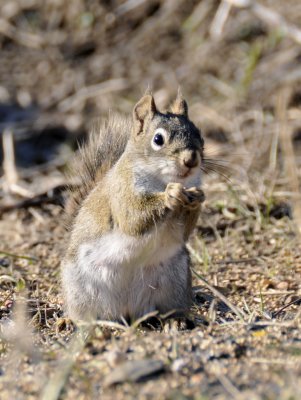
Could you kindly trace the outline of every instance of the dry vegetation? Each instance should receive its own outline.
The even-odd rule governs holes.
[[[170,399],[273,399],[296,400],[301,398],[301,250],[300,245],[301,95],[301,3],[297,0],[220,1],[204,0],[151,0],[147,1],[45,0],[1,0],[0,6],[0,123],[3,147],[0,189],[0,399],[123,399],[127,398]],[[78,140],[83,138],[95,117],[105,117],[110,109],[128,113],[139,96],[150,86],[159,105],[165,107],[175,94],[180,83],[189,103],[191,117],[201,128],[205,136],[208,156],[220,165],[213,168],[218,172],[204,177],[204,188],[207,198],[197,230],[189,245],[194,265],[195,305],[191,311],[195,329],[179,331],[167,324],[163,327],[102,325],[82,328],[75,333],[63,317],[59,278],[59,267],[67,236],[64,226],[62,209],[65,165]]]

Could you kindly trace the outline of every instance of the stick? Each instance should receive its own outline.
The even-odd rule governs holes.
[[[294,304],[296,304],[300,302],[301,304],[301,297],[298,298],[290,302],[281,308],[274,314],[274,318],[275,318],[284,310],[290,306]]]
[[[34,34],[19,30],[9,22],[2,18],[0,18],[0,33],[17,42],[20,44],[30,48],[39,49],[41,48],[44,43],[44,40],[39,36]]]
[[[69,346],[64,358],[58,364],[53,374],[49,379],[42,393],[41,398],[43,400],[57,400],[60,396],[60,395],[66,384],[73,367],[78,357],[85,347],[90,331],[86,328],[82,328],[73,338]]]
[[[221,292],[216,289],[211,285],[199,274],[193,269],[192,268],[192,272],[196,275],[197,278],[201,280],[206,287],[217,297],[222,301],[243,321],[244,321],[247,316],[242,309],[239,308],[231,303]]]
[[[113,79],[97,84],[81,88],[77,93],[68,97],[59,103],[58,106],[61,112],[65,112],[69,111],[79,105],[86,100],[92,97],[94,97],[107,93],[115,91],[119,91],[125,89],[129,85],[125,79],[121,78],[119,79]]]
[[[280,126],[280,139],[281,147],[283,152],[284,166],[287,178],[289,176],[289,182],[290,188],[293,193],[300,194],[299,183],[297,165],[293,147],[291,129],[289,128],[287,114],[287,103],[288,105],[290,91],[284,88],[280,93],[278,97],[277,106],[276,110]],[[296,231],[299,236],[299,240],[301,237],[301,204],[299,198],[292,198],[291,203],[292,201],[293,215],[296,226]]]
[[[231,10],[232,6],[232,4],[226,0],[222,0],[222,1],[219,6],[217,11],[211,24],[210,30],[210,34],[213,39],[216,39],[220,37]]]
[[[18,179],[18,175],[15,163],[14,142],[13,133],[11,129],[7,128],[5,130],[4,128],[2,140],[4,157],[3,163],[3,167],[5,179],[8,186],[8,188],[17,183]]]
[[[233,6],[241,8],[249,8],[252,13],[258,18],[268,25],[273,27],[280,28],[284,34],[292,39],[299,44],[301,44],[301,30],[294,25],[288,23],[283,16],[272,10],[260,4],[254,0],[224,0]]]

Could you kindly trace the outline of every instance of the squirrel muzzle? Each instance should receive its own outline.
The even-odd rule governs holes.
[[[200,162],[200,158],[199,153],[195,150],[184,150],[181,155],[181,162],[183,165],[184,166],[190,169],[194,168],[198,166]]]

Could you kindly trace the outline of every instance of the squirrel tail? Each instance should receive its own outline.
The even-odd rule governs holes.
[[[94,187],[113,166],[119,159],[123,153],[127,144],[132,127],[131,119],[117,115],[111,115],[108,120],[101,125],[93,129],[89,136],[87,143],[80,147],[78,152],[70,169],[69,175],[71,182],[75,180],[75,184],[70,184],[65,204],[65,208],[67,215],[67,226],[70,226],[70,222],[75,218],[82,203]]]

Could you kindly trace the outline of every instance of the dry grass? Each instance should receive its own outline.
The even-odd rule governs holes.
[[[0,37],[0,129],[13,132],[14,142],[6,137],[4,173],[0,180],[0,390],[2,399],[98,399],[154,398],[159,399],[273,399],[296,400],[301,398],[301,277],[300,219],[301,113],[300,35],[301,7],[298,1],[290,2],[259,0],[240,10],[237,1],[144,1],[104,2],[79,0],[68,2],[32,1],[1,2]],[[161,320],[157,328],[137,322],[130,326],[104,322],[74,330],[69,321],[63,319],[59,279],[59,267],[68,234],[63,227],[62,194],[63,172],[73,142],[87,131],[93,118],[106,116],[109,108],[128,113],[139,96],[150,86],[160,107],[166,107],[178,89],[179,84],[187,97],[191,118],[202,128],[206,141],[207,155],[218,163],[217,173],[204,176],[204,189],[207,198],[197,229],[189,244],[195,272],[194,281],[195,304],[191,311],[195,329],[181,331]],[[16,152],[16,166],[7,152],[12,150],[14,144]],[[44,154],[45,148],[50,151],[42,161],[35,159],[36,154]],[[275,19],[268,20],[261,14],[271,10]]]

